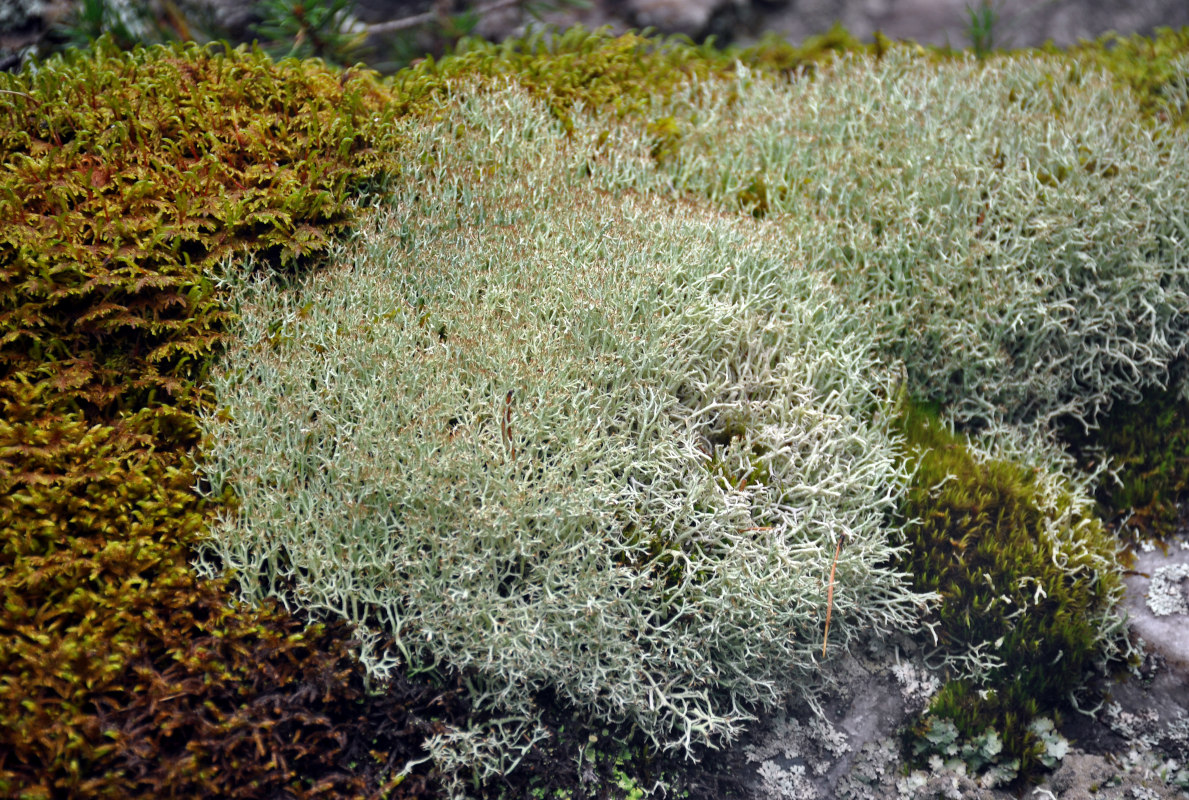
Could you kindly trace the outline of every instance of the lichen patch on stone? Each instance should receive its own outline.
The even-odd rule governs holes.
[[[1189,614],[1189,602],[1181,585],[1182,581],[1189,577],[1189,564],[1177,564],[1159,567],[1152,574],[1146,603],[1155,616],[1166,616],[1174,614]]]

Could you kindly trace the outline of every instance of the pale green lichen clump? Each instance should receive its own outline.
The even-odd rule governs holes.
[[[913,395],[942,403],[956,420],[1048,421],[1067,415],[1089,424],[1115,400],[1138,400],[1143,389],[1167,381],[1169,367],[1189,343],[1189,208],[1183,200],[1189,165],[1189,133],[1145,123],[1134,97],[1113,87],[1106,75],[1043,59],[1013,57],[930,66],[900,47],[881,58],[847,57],[819,70],[815,79],[780,84],[744,73],[728,91],[716,84],[694,85],[654,108],[653,115],[667,120],[661,183],[771,218],[793,235],[797,262],[831,277],[842,300],[856,309],[886,357],[904,361]]]
[[[758,707],[771,707],[798,688],[811,694],[829,678],[819,665],[829,572],[839,536],[847,539],[837,564],[830,647],[844,649],[855,637],[913,628],[922,601],[892,565],[896,550],[891,520],[906,475],[887,425],[875,417],[890,395],[888,378],[818,277],[788,260],[790,242],[771,226],[636,192],[600,193],[581,174],[585,157],[549,117],[518,90],[474,94],[443,109],[441,122],[408,130],[417,158],[389,203],[337,258],[339,265],[289,288],[241,276],[236,289],[241,318],[235,341],[212,380],[221,410],[207,419],[206,475],[216,493],[233,486],[239,507],[216,526],[205,550],[254,601],[272,593],[307,608],[331,612],[396,637],[396,648],[370,654],[373,673],[443,663],[471,673],[479,698],[525,723],[508,729],[509,740],[532,728],[532,693],[547,688],[606,719],[631,723],[663,749],[729,739]],[[487,762],[475,732],[458,731],[434,742],[439,762]]]
[[[760,711],[797,694],[810,702],[832,677],[820,663],[830,591],[834,623],[826,650],[918,625],[932,596],[897,572],[910,474],[894,416],[899,390],[938,402],[946,419],[979,423],[1011,445],[1063,414],[1089,424],[1103,408],[1161,382],[1189,342],[1189,216],[1184,201],[1189,151],[1184,132],[1138,125],[1135,103],[1100,77],[1033,60],[929,65],[898,48],[877,59],[844,58],[809,81],[773,82],[740,70],[734,79],[699,81],[654,102],[645,120],[575,106],[560,120],[508,79],[456,80],[429,118],[405,123],[405,173],[327,270],[286,286],[232,268],[224,278],[241,314],[234,341],[212,379],[219,410],[206,418],[205,476],[215,494],[233,489],[239,504],[214,527],[201,566],[233,575],[245,599],[269,597],[359,623],[372,675],[443,665],[464,672],[477,703],[504,716],[483,730],[446,730],[428,744],[443,771],[485,778],[508,770],[539,735],[533,694],[544,689],[606,721],[630,724],[657,747],[678,751],[729,739]],[[1082,667],[1117,632],[1110,546],[1098,527],[1078,524],[1061,529],[1063,550],[1084,549],[1100,576],[1080,562],[1052,580],[1086,584],[1096,602],[1076,606]],[[1089,507],[1085,479],[1042,477],[1070,488],[1055,512],[1025,492],[1020,513],[1048,532],[1063,509]],[[940,655],[956,681],[968,655],[967,650]]]

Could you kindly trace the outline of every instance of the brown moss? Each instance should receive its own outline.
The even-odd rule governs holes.
[[[393,731],[406,729],[411,708],[431,702],[424,688],[375,700],[364,693],[361,668],[348,657],[347,630],[305,626],[277,609],[232,608],[219,584],[198,582],[188,564],[189,548],[208,522],[188,453],[198,443],[194,414],[204,403],[202,380],[229,316],[204,273],[215,260],[241,249],[255,249],[281,268],[317,254],[351,218],[350,192],[392,165],[391,148],[381,151],[389,94],[367,73],[335,73],[316,63],[275,64],[259,54],[187,47],[121,53],[101,44],[92,55],[63,57],[0,83],[0,286],[0,569],[0,795],[29,797],[350,796],[377,790],[380,770],[362,743],[369,715],[389,715]],[[380,766],[418,750],[423,735],[371,733]],[[410,778],[405,796],[415,797],[427,786],[424,775]]]

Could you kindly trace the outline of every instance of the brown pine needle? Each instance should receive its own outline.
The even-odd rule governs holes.
[[[501,431],[504,439],[510,447],[511,455],[511,459],[515,461],[516,455],[516,450],[514,442],[512,438],[513,433],[512,428],[512,404],[514,395],[513,391],[509,390],[506,395],[504,417],[501,423]]]
[[[835,573],[837,562],[839,558],[842,542],[842,536],[839,536],[831,569],[827,592],[827,612],[823,637],[822,658],[826,656],[828,638],[832,609],[832,603],[834,591]]]

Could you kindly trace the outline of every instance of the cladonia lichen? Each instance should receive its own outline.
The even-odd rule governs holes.
[[[637,732],[653,746],[680,753],[733,738],[763,710],[818,696],[834,679],[821,661],[873,637],[916,629],[941,592],[932,662],[949,679],[930,707],[962,730],[952,744],[992,782],[1051,755],[1052,732],[1033,725],[1116,646],[1120,588],[1112,541],[1093,515],[1088,483],[1053,447],[1047,424],[1062,416],[1090,426],[1110,404],[1162,383],[1189,345],[1189,258],[1184,247],[1189,143],[1178,128],[1156,136],[1104,76],[1060,70],[1042,59],[929,65],[900,48],[879,59],[843,58],[808,81],[776,82],[746,71],[691,81],[645,102],[648,120],[574,103],[563,115],[506,77],[449,77],[423,100],[434,113],[400,124],[402,174],[326,270],[297,281],[260,280],[242,263],[221,279],[241,317],[211,383],[217,406],[204,420],[203,478],[214,496],[236,496],[199,554],[203,571],[231,575],[243,596],[344,617],[359,627],[372,677],[445,665],[465,675],[476,706],[519,722],[503,731],[446,731],[434,743],[442,767],[494,776],[509,753],[489,742],[534,739],[538,692]],[[919,397],[935,402],[932,432],[915,442],[898,417]]]

